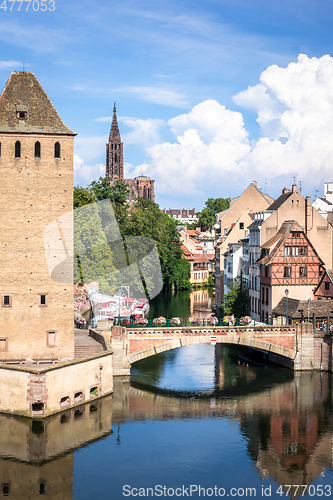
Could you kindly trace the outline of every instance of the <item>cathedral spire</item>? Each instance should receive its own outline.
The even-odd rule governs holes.
[[[110,177],[113,180],[123,179],[123,143],[122,143],[118,125],[116,109],[116,104],[114,101],[113,116],[109,138],[109,140],[106,146],[106,176]]]
[[[118,124],[116,110],[116,104],[114,101],[113,116],[112,123],[110,133],[110,139],[115,139],[119,137],[120,140],[120,136]]]

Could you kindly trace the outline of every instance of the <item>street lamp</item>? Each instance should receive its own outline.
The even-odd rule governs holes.
[[[288,300],[289,290],[287,289],[285,289],[286,305],[286,325],[288,325]]]

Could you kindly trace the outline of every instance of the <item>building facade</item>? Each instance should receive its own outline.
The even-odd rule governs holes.
[[[109,136],[109,140],[106,146],[106,177],[109,177],[111,186],[118,181],[122,181],[128,184],[130,189],[128,195],[128,202],[133,203],[140,197],[155,202],[154,183],[156,182],[149,177],[141,175],[133,179],[124,179],[123,150],[123,145],[120,134],[118,124],[116,110],[116,106],[114,105],[112,122]]]
[[[271,316],[273,310],[285,295],[288,289],[287,295],[302,300],[313,299],[313,293],[324,271],[322,261],[300,225],[294,221],[285,221],[277,233],[261,247],[261,257],[258,261],[260,268],[260,285],[261,319],[267,321]]]
[[[223,254],[227,252],[229,243],[237,243],[249,233],[248,227],[251,223],[253,219],[253,213],[258,211],[267,209],[275,199],[262,192],[257,186],[257,182],[253,181],[241,195],[230,200],[230,205],[228,209],[221,212],[216,215],[216,231],[217,235],[215,245],[215,268],[216,272],[215,281],[215,303],[218,312],[221,304],[224,298],[224,269],[223,265],[224,261]]]
[[[305,246],[314,250],[319,260],[321,268],[332,269],[332,226],[311,204],[310,197],[305,198],[297,189],[296,183],[290,189],[284,188],[279,198],[263,212],[254,213],[254,221],[250,227],[250,273],[249,280],[250,314],[255,319],[266,319],[282,297],[284,288],[273,280],[268,287],[266,281],[270,276],[263,276],[259,266],[263,263],[262,249],[272,255],[270,247],[272,242],[277,245],[281,229],[286,221],[292,221],[298,224],[300,230],[293,232],[303,234],[308,243],[299,247]],[[313,291],[322,275],[322,271],[314,277],[308,261],[299,272],[310,273],[306,279],[305,275],[299,276],[303,279],[289,287],[290,298],[301,300],[308,298],[313,298]],[[296,255],[286,255],[285,259],[292,260]],[[311,275],[311,285],[306,284]],[[302,258],[308,257],[303,254]],[[297,258],[302,257],[298,254]]]
[[[209,233],[201,233],[200,231],[194,230],[180,229],[179,234],[182,244],[183,256],[191,263],[191,272],[190,281],[193,285],[198,284],[207,283],[210,275],[214,273],[214,236]]]
[[[166,208],[162,209],[163,213],[165,213],[175,220],[180,225],[185,225],[195,223],[199,222],[198,221],[198,217],[197,213],[195,209],[164,209]]]

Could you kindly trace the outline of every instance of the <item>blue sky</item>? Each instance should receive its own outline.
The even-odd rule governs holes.
[[[202,209],[207,197],[236,196],[253,180],[273,197],[278,196],[282,188],[301,181],[303,195],[323,194],[323,181],[332,181],[333,151],[333,32],[332,28],[333,8],[331,0],[247,1],[239,0],[169,1],[149,0],[116,2],[112,1],[54,0],[55,10],[51,12],[53,0],[43,0],[44,8],[37,0],[32,4],[16,2],[2,3],[0,11],[0,87],[4,86],[11,71],[25,69],[34,72],[67,125],[78,133],[75,142],[75,184],[85,185],[102,174],[105,161],[105,144],[109,131],[113,105],[116,100],[120,129],[124,144],[124,158],[127,176],[146,174],[155,179],[156,201],[163,207]]]

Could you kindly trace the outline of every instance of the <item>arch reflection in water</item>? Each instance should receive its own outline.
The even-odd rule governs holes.
[[[260,486],[274,485],[271,498],[282,498],[273,494],[279,484],[309,484],[316,480],[323,484],[332,484],[332,450],[331,391],[332,375],[323,373],[305,373],[301,374],[252,366],[243,353],[241,359],[228,351],[220,352],[212,346],[188,346],[210,348],[198,372],[207,374],[198,392],[184,391],[185,387],[179,384],[181,396],[166,389],[167,375],[170,370],[179,375],[181,370],[190,370],[179,350],[156,357],[158,374],[154,381],[161,389],[147,390],[116,379],[114,397],[107,397],[93,405],[86,405],[40,421],[0,415],[1,438],[0,443],[0,492],[16,499],[36,498],[40,495],[70,499],[122,499],[122,485],[152,486],[156,484],[167,484],[169,488],[181,484],[200,484],[210,486],[236,487],[241,486],[256,487],[260,499]],[[147,387],[147,367],[142,373],[144,382]],[[195,360],[193,355],[190,361],[196,366]],[[196,354],[204,358],[202,350]],[[171,360],[168,368],[168,357],[171,353]]]

